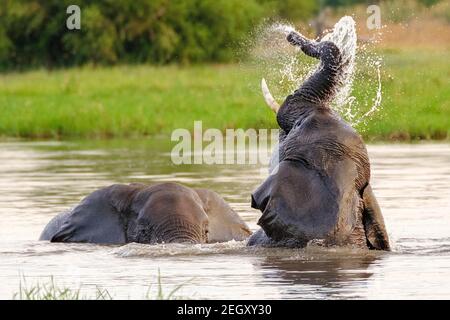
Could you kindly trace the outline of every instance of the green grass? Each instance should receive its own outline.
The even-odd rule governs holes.
[[[50,277],[49,280],[43,283],[39,282],[36,282],[32,284],[27,283],[26,277],[22,276],[19,285],[19,291],[13,294],[13,299],[16,300],[113,300],[115,296],[106,289],[97,287],[94,295],[87,295],[82,293],[81,288],[76,289],[57,284],[53,277]],[[168,294],[163,287],[160,273],[158,270],[157,285],[156,292],[152,292],[152,285],[149,286],[147,292],[143,295],[143,299],[150,300],[169,300],[186,299],[186,297],[175,295],[186,284],[183,283],[174,287]]]
[[[94,138],[131,137],[160,134],[170,134],[174,128],[192,129],[194,120],[203,120],[203,128],[269,128],[277,126],[273,114],[265,105],[259,90],[260,70],[238,65],[201,65],[184,67],[174,66],[157,67],[147,66],[122,66],[110,68],[93,68],[89,67],[48,72],[44,70],[0,75],[0,137],[52,138]],[[450,137],[450,73],[449,52],[392,51],[382,53],[385,59],[383,71],[383,108],[363,127],[358,128],[368,140],[404,139],[441,139]],[[360,100],[368,90],[373,92],[373,84],[364,81],[366,71],[362,67],[359,71],[361,80],[356,83],[356,95]]]
[[[383,53],[385,65],[382,74],[383,101],[381,111],[375,114],[365,127],[360,128],[364,137],[371,140],[411,140],[434,139],[450,139],[450,60],[448,59],[450,52],[423,52],[419,50],[412,52],[387,52]],[[357,98],[365,90],[363,82],[359,82],[355,89]]]

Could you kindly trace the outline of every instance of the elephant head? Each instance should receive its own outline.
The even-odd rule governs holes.
[[[79,242],[121,244],[131,242],[146,243],[150,244],[159,243],[201,243],[233,240],[243,240],[249,236],[250,232],[247,226],[222,198],[213,191],[205,190],[196,190],[174,183],[163,183],[150,186],[141,184],[119,185],[113,185],[96,191],[87,196],[82,202],[70,211],[60,214],[50,221],[42,233],[40,239],[55,242]]]
[[[341,73],[347,62],[336,45],[329,41],[317,42],[309,40],[294,31],[286,37],[290,43],[301,48],[305,54],[320,59],[320,64],[315,72],[292,94],[288,96],[280,107],[273,98],[263,78],[262,84],[263,94],[268,104],[276,113],[277,121],[280,127],[280,139],[278,149],[278,164],[271,169],[271,174],[266,180],[252,195],[252,207],[261,210],[262,215],[258,222],[262,229],[251,237],[249,244],[263,244],[305,246],[307,242],[313,239],[321,239],[327,245],[351,245],[388,250],[389,243],[380,209],[370,186],[370,164],[365,146],[361,138],[353,128],[339,117],[330,107],[330,103],[343,82]]]
[[[202,243],[223,242],[231,240],[241,241],[249,237],[251,233],[246,224],[232,208],[215,192],[205,189],[191,189],[178,184],[166,183],[149,188],[138,196],[135,203],[136,211],[140,208],[133,237],[134,242],[148,243],[163,242],[179,242]]]
[[[128,231],[133,242],[146,243],[159,243],[163,242],[168,243],[176,242],[199,243],[204,243],[208,242],[209,223],[207,215],[202,201],[196,192],[189,188],[176,184],[169,184],[165,183],[146,188],[137,194],[132,205],[132,211],[137,213],[137,217],[135,220],[135,227]]]

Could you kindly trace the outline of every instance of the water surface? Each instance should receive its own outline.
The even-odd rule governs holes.
[[[368,147],[372,165],[372,183],[382,208],[393,247],[393,253],[380,253],[348,249],[323,249],[312,246],[306,249],[253,249],[240,242],[202,245],[145,245],[105,246],[82,244],[54,244],[36,241],[45,224],[56,214],[74,205],[83,197],[97,188],[114,183],[177,181],[193,187],[211,188],[220,193],[254,230],[260,213],[249,206],[251,192],[265,179],[266,171],[262,167],[254,165],[231,165],[225,166],[191,165],[175,166],[170,163],[170,146],[163,138],[144,141],[69,142],[0,142],[0,298],[9,299],[18,291],[21,277],[25,276],[27,284],[48,282],[51,275],[57,284],[81,290],[85,294],[95,293],[97,287],[107,289],[116,298],[143,298],[152,283],[151,291],[156,289],[155,283],[160,269],[163,288],[167,292],[181,283],[185,283],[178,295],[190,298],[248,299],[259,298],[305,299],[378,298],[450,298],[450,144],[408,145],[374,145]]]

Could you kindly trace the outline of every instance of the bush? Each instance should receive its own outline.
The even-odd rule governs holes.
[[[165,64],[175,62],[187,63],[192,62],[223,62],[233,59],[235,51],[243,39],[263,18],[278,17],[294,20],[308,19],[318,11],[318,2],[314,0],[289,0],[283,1],[267,0],[78,0],[0,0],[0,69],[37,67],[46,66],[50,68],[86,64],[112,64],[117,62]],[[67,14],[65,9],[72,4],[77,4],[81,9],[81,30],[67,30],[66,25]]]
[[[281,1],[277,0],[261,0],[259,1],[265,5],[265,7],[270,8],[273,15],[282,18],[287,19],[293,22],[297,22],[301,20],[306,20],[310,18],[317,13],[320,8],[320,1],[314,0],[285,0]]]
[[[157,63],[211,61],[229,61],[233,56],[233,52],[240,41],[266,14],[267,8],[262,2],[254,0],[99,0],[94,2],[89,0],[2,0],[0,7],[0,68],[47,66],[52,67],[78,65],[86,63],[107,64],[118,62],[136,63],[141,62]],[[75,2],[81,7],[81,30],[66,30],[67,7]]]
[[[419,2],[428,7],[430,7],[436,4],[442,0],[419,0]]]

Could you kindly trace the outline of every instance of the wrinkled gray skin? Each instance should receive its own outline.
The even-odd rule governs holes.
[[[257,223],[262,227],[248,240],[248,245],[304,247],[310,240],[317,239],[325,245],[350,245],[365,248],[384,250],[390,250],[389,242],[380,208],[370,185],[370,165],[366,149],[362,139],[351,126],[344,121],[331,109],[329,105],[341,83],[341,71],[346,62],[335,44],[327,41],[321,42],[311,41],[292,31],[287,38],[290,43],[301,48],[305,54],[320,59],[321,63],[317,71],[292,94],[287,97],[277,113],[277,121],[280,127],[279,162],[265,182],[252,194],[252,207],[260,210],[263,214]]]
[[[87,196],[81,203],[71,210],[57,216],[50,221],[41,234],[40,240],[49,240],[53,242],[74,242],[108,244],[123,244],[131,242],[152,244],[159,243],[195,243],[218,242],[233,240],[245,240],[251,233],[247,226],[223,199],[215,192],[203,189],[193,189],[174,183],[163,183],[150,186],[141,184],[119,185],[113,185],[96,191]]]

